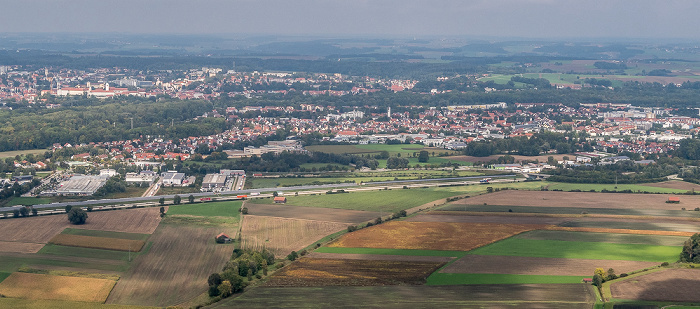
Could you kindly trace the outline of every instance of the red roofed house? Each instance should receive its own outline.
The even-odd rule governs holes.
[[[286,197],[282,196],[276,196],[278,197],[274,197],[274,202],[277,203],[282,203],[282,204],[286,203],[287,200]]]

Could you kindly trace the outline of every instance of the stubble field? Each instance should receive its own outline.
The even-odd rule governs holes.
[[[261,216],[249,215],[244,215],[242,226],[242,247],[249,249],[261,249],[265,248],[272,251],[276,257],[284,257],[292,251],[299,251],[314,242],[319,240],[325,236],[346,229],[348,224],[333,222]]]
[[[107,279],[84,278],[80,277],[54,276],[50,275],[16,272],[11,275],[0,284],[0,294],[13,298],[59,300],[93,302],[103,303],[114,286],[115,281]]]

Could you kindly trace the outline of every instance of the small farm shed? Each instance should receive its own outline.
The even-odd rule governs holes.
[[[680,198],[676,196],[672,196],[668,197],[667,203],[680,203]]]
[[[282,196],[276,196],[278,197],[274,197],[274,202],[277,203],[286,203],[287,200],[286,197]]]
[[[232,239],[227,235],[223,233],[220,233],[220,234],[216,236],[216,241],[219,243],[227,243],[231,242]]]

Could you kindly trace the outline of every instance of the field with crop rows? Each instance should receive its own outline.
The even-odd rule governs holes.
[[[57,245],[88,248],[110,250],[139,252],[145,244],[145,241],[141,240],[133,240],[113,238],[78,235],[63,234],[59,234],[52,238],[49,243]]]
[[[272,251],[278,257],[284,257],[292,251],[298,251],[328,235],[342,230],[347,228],[347,224],[333,222],[310,220],[282,218],[276,217],[245,215],[243,219],[241,235],[242,235],[242,247],[249,249],[260,249],[265,248]]]
[[[490,224],[468,223],[413,222],[403,221],[391,221],[385,223],[346,234],[342,237],[328,246],[333,247],[407,249],[440,250],[468,251],[526,231],[543,228],[543,225]]]
[[[115,287],[107,302],[111,303],[141,305],[164,306],[182,303],[206,291],[206,280],[211,273],[219,271],[230,257],[233,250],[233,245],[214,243],[214,237],[223,232],[234,238],[236,237],[235,227],[205,227],[169,224],[162,224],[148,241],[153,243],[149,252],[138,257],[133,263],[132,267],[124,274]]]
[[[255,203],[246,202],[245,207],[247,207],[249,215],[264,216],[269,216],[298,219],[315,220],[321,221],[338,222],[350,224],[351,223],[355,224],[371,220],[380,216],[380,212],[339,209],[334,209],[314,207],[292,206],[288,205],[270,204],[259,204],[256,199]]]
[[[267,281],[266,286],[356,286],[410,284],[421,284],[425,283],[425,278],[445,263],[438,262],[417,262],[395,261],[369,260],[327,259],[304,258],[278,271]]]
[[[61,300],[73,301],[96,302],[100,303],[105,301],[114,286],[115,281],[107,279],[84,278],[80,277],[54,276],[50,275],[15,272],[0,284],[0,294],[13,298],[38,299]]]

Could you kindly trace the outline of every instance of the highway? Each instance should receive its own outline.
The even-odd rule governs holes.
[[[343,183],[339,184],[308,185],[302,186],[280,187],[239,190],[216,192],[209,192],[191,193],[195,198],[206,197],[214,197],[222,195],[230,195],[249,194],[255,192],[294,192],[304,190],[322,190],[316,193],[324,192],[330,189],[355,188],[360,186],[355,183]],[[116,205],[129,203],[142,202],[158,202],[159,198],[172,199],[176,195],[160,195],[158,196],[130,197],[126,198],[63,202],[57,203],[33,205],[34,209],[53,208],[61,208],[67,205],[78,206],[85,206],[105,204],[112,204]],[[427,186],[426,182],[438,182],[429,186],[435,186],[447,183],[439,183],[442,181],[454,181],[458,184],[474,184],[479,183],[478,180],[485,178],[496,178],[513,177],[517,175],[498,175],[494,176],[474,176],[464,177],[411,180],[401,180],[363,183],[362,190],[373,190],[377,188],[364,188],[366,186],[394,185],[412,183],[422,183],[417,186]],[[19,206],[13,206],[11,207],[0,207],[0,212],[12,211]],[[185,200],[191,194],[182,194],[181,197]],[[491,182],[499,182],[496,179]]]

